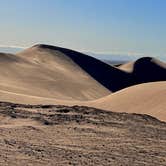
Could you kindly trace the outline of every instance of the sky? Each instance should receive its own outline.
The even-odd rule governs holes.
[[[0,0],[0,46],[9,46],[28,47],[38,43],[42,43],[60,46],[73,49],[80,51],[94,52],[97,53],[105,53],[137,55],[154,56],[166,57],[166,46],[165,48],[166,40],[166,0]]]

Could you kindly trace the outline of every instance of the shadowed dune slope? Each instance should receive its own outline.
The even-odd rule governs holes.
[[[126,112],[131,113],[131,112],[144,114],[148,114],[156,117],[162,120],[166,121],[166,81],[160,81],[162,82],[158,82],[146,83],[137,85],[127,88],[126,88],[106,97],[104,97],[95,101],[89,102],[89,105],[94,106],[94,107],[103,109],[110,110],[117,112]]]
[[[165,81],[166,79],[166,63],[160,61],[154,58],[150,57],[143,57],[134,62],[130,62],[126,64],[119,66],[119,70],[120,69],[127,72],[132,73],[133,77],[133,78],[136,82],[136,84],[139,83],[147,82],[158,81]]]

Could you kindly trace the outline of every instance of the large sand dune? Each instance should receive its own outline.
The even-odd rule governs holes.
[[[69,77],[73,75],[78,78],[79,74],[80,73],[76,73],[78,69],[78,65],[82,72],[89,74],[88,75],[92,78],[108,89],[112,92],[114,92],[130,85],[131,84],[133,84],[131,78],[131,74],[127,72],[119,70],[118,68],[109,65],[101,61],[87,55],[83,54],[79,52],[64,48],[54,46],[44,45],[36,45],[18,54],[17,55],[34,63],[36,60],[36,62],[41,63],[46,67],[50,66],[49,62],[51,61],[52,66],[54,66],[54,72],[58,73],[58,66],[62,66],[59,68],[67,68],[70,61],[70,66],[72,69],[68,68],[65,70],[70,71],[72,71],[72,73],[68,73]],[[60,63],[60,65],[58,64],[56,63]],[[67,83],[66,86],[67,88]]]
[[[6,54],[1,53],[0,58],[0,90],[7,91],[13,93],[34,96],[53,98],[64,100],[90,100],[99,98],[104,96],[110,94],[110,91],[103,86],[94,79],[70,58],[61,52],[47,49],[43,49],[37,46],[26,50],[16,55]]]

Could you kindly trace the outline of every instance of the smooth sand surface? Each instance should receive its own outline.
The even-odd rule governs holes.
[[[16,55],[6,54],[0,53],[0,90],[10,92],[12,93],[32,96],[36,96],[48,98],[52,98],[64,100],[80,100],[80,101],[96,99],[110,94],[110,91],[103,86],[94,79],[86,72],[79,67],[76,63],[72,61],[72,59],[62,53],[57,51],[53,51],[46,49],[41,49],[37,47],[33,47],[26,50]]]
[[[95,101],[89,103],[93,103],[89,105],[103,109],[110,110],[118,112],[138,113],[147,114],[154,116],[162,120],[166,121],[166,80],[161,82],[145,83],[126,88],[113,94]]]

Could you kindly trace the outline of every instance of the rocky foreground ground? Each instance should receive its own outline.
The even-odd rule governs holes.
[[[107,165],[120,166],[118,165],[129,166],[143,165],[156,166],[166,166],[166,123],[160,121],[153,117],[146,115],[121,113],[117,113],[109,111],[105,111],[93,108],[77,106],[70,107],[57,105],[24,105],[0,102],[0,165],[36,165]]]

